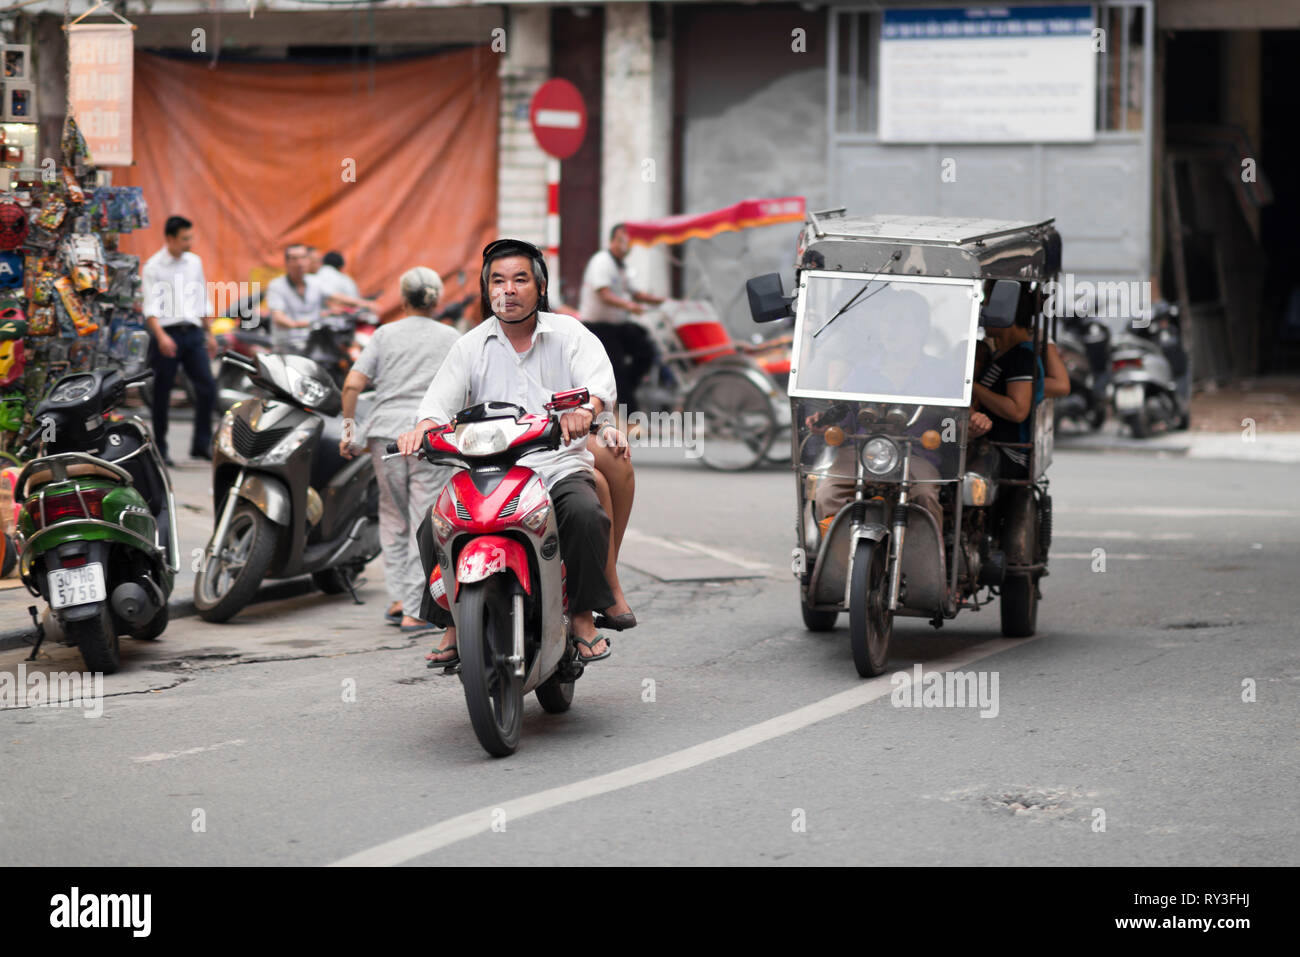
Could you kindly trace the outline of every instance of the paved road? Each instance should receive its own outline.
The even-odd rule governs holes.
[[[504,761],[486,758],[470,730],[459,683],[422,667],[427,641],[404,638],[379,622],[385,600],[376,563],[361,605],[319,594],[258,606],[224,627],[184,618],[155,643],[124,643],[124,672],[106,679],[103,717],[91,721],[75,709],[33,708],[0,712],[0,758],[11,771],[0,785],[0,864],[472,863],[1297,864],[1295,570],[1300,564],[1300,510],[1291,466],[1062,452],[1053,471],[1057,529],[1036,639],[1001,641],[995,606],[934,631],[922,621],[899,621],[890,670],[973,671],[998,684],[994,709],[893,707],[889,675],[864,683],[854,673],[844,625],[828,636],[803,631],[789,565],[793,482],[785,471],[723,476],[643,453],[628,562],[663,573],[665,552],[706,559],[734,578],[669,582],[629,567],[624,578],[642,626],[615,639],[614,655],[580,680],[571,712],[550,717],[529,701],[520,752]],[[79,668],[75,653],[57,648],[41,668]],[[0,652],[0,671],[15,672],[22,651]],[[1105,549],[1105,571],[1095,571],[1095,548]],[[1248,678],[1257,700],[1242,702]]]

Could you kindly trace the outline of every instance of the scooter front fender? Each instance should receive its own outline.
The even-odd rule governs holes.
[[[239,497],[248,501],[265,514],[268,519],[278,525],[289,526],[292,514],[292,505],[289,491],[285,484],[273,477],[255,472],[247,473],[238,493]]]
[[[524,546],[516,540],[504,536],[486,535],[476,537],[463,548],[457,560],[455,599],[459,599],[459,590],[462,585],[477,582],[504,571],[512,572],[526,595],[533,595],[528,559]]]

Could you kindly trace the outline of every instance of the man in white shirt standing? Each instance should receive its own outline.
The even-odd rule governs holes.
[[[608,248],[594,254],[585,268],[579,303],[579,313],[583,322],[602,341],[613,367],[619,396],[629,412],[638,410],[636,390],[641,380],[654,364],[655,347],[646,329],[630,318],[630,314],[643,314],[646,306],[663,303],[663,298],[636,290],[634,274],[624,261],[631,246],[625,225],[621,223],[612,227]]]
[[[507,401],[539,413],[555,392],[586,387],[591,395],[591,404],[561,414],[562,446],[556,451],[531,454],[525,463],[538,474],[550,493],[557,514],[573,635],[583,662],[607,657],[610,643],[595,630],[593,611],[609,609],[615,602],[604,573],[609,547],[610,520],[599,504],[594,481],[594,460],[586,445],[590,424],[616,400],[614,373],[598,340],[574,318],[547,311],[547,270],[541,253],[532,243],[504,238],[486,246],[481,279],[484,321],[455,342],[435,375],[418,410],[419,422],[397,440],[403,455],[416,453],[428,428],[450,421],[461,409],[487,401]],[[458,661],[453,628],[430,660],[444,666]],[[429,535],[427,517],[420,536]]]
[[[309,247],[302,244],[293,244],[285,248],[285,274],[272,280],[267,286],[266,301],[272,323],[271,336],[276,348],[283,351],[300,351],[305,349],[312,324],[320,320],[326,296],[314,276],[308,274]]]
[[[217,344],[208,327],[210,321],[205,280],[201,259],[190,250],[194,239],[193,223],[183,217],[173,215],[165,222],[165,245],[146,262],[142,269],[145,318],[151,335],[151,364],[155,374],[152,416],[155,440],[167,466],[174,465],[168,453],[167,437],[171,390],[179,367],[183,367],[193,387],[195,398],[195,415],[190,454],[195,458],[211,460],[212,413],[216,390],[209,361],[217,355]]]

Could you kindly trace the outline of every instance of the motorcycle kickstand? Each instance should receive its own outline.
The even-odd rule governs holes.
[[[343,578],[348,591],[352,598],[355,605],[363,605],[364,601],[360,599],[357,594],[352,576],[344,574]]]
[[[33,605],[28,607],[29,613],[33,621],[34,629],[36,633],[36,640],[30,654],[26,660],[33,661],[37,660],[37,655],[45,636],[45,629],[43,624],[39,620],[37,613],[37,607]]]

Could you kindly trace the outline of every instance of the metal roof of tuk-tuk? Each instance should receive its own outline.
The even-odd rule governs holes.
[[[889,240],[930,245],[967,245],[1050,226],[1055,220],[1021,221],[982,218],[959,218],[924,216],[876,215],[861,217],[823,217],[813,212],[809,217],[817,239],[836,237]]]
[[[885,249],[898,264],[886,270],[903,274],[1044,280],[1060,269],[1060,239],[1051,220],[1027,221],[997,219],[879,214],[867,216],[847,216],[842,208],[818,212],[809,211],[802,239],[807,251],[796,265],[804,268],[824,262],[824,268],[875,272],[885,262],[875,250]]]

